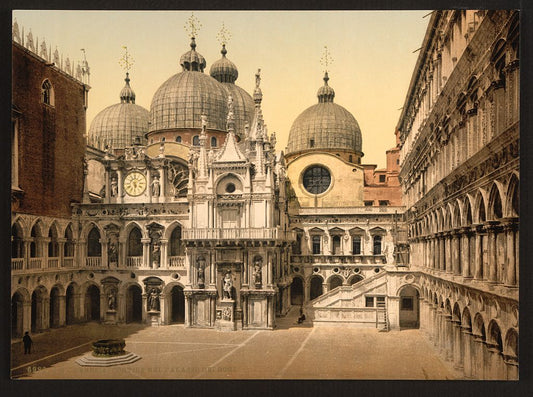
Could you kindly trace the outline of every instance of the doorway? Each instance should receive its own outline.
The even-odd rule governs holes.
[[[184,323],[185,319],[185,299],[183,289],[181,286],[174,286],[171,291],[171,323]]]
[[[23,298],[20,293],[16,292],[12,298],[12,302],[11,309],[12,307],[11,316],[11,337],[21,337],[23,334]]]
[[[314,276],[311,278],[310,287],[310,300],[312,300],[318,297],[323,294],[323,291],[322,278],[318,276]]]
[[[142,322],[142,292],[141,288],[137,285],[132,285],[127,289],[126,312],[126,323],[138,322],[138,323]]]
[[[86,314],[86,319],[89,321],[100,321],[100,292],[98,287],[94,285],[90,285],[87,289],[85,298]]]
[[[294,277],[290,287],[291,299],[291,305],[302,305],[304,300],[303,280],[299,277]]]
[[[400,328],[419,328],[419,292],[415,287],[411,286],[406,286],[401,289],[399,296],[400,296],[399,305],[399,322]]]

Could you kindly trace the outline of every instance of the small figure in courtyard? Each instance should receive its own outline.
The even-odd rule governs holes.
[[[23,339],[24,350],[24,354],[30,354],[31,352],[31,347],[33,344],[33,342],[30,336],[28,331],[26,331],[22,339]]]
[[[158,311],[159,309],[159,296],[158,292],[156,288],[152,288],[149,295],[148,301],[149,311]]]
[[[232,278],[230,272],[228,271],[225,275],[224,279],[223,280],[223,299],[231,299],[232,282]]]
[[[159,197],[160,193],[160,185],[159,176],[155,175],[157,176],[154,176],[154,179],[152,183],[152,196],[157,197]]]
[[[303,305],[300,309],[300,314],[298,318],[297,323],[300,324],[304,322],[306,318],[306,317],[303,310]]]
[[[108,309],[111,310],[115,310],[116,306],[116,294],[114,290],[112,290],[109,292],[108,299]]]

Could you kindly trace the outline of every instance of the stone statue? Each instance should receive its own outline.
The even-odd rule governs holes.
[[[111,289],[108,295],[108,309],[111,310],[115,310],[116,308],[116,291],[113,289]]]
[[[254,267],[253,274],[254,284],[257,286],[261,286],[262,282],[262,269],[261,265],[262,259],[258,258],[254,260]]]
[[[111,186],[111,197],[115,197],[118,196],[118,187],[117,178],[115,177],[113,177],[111,181],[110,188]]]
[[[160,193],[160,185],[159,176],[155,175],[157,176],[154,176],[154,179],[152,183],[152,196],[157,197],[159,197]]]
[[[150,291],[148,298],[148,307],[149,311],[158,311],[159,309],[159,293],[157,289],[153,287]]]
[[[204,267],[200,267],[199,266],[197,275],[198,277],[198,284],[201,288],[202,287],[205,285],[205,271]]]
[[[108,259],[109,263],[117,263],[118,261],[118,255],[117,242],[113,240],[115,239],[110,239],[108,246]]]
[[[161,143],[159,147],[159,157],[165,157],[164,151],[165,153],[165,147],[164,143]]]
[[[153,246],[152,256],[153,268],[158,268],[160,263],[160,257],[161,253],[159,244],[155,243]]]
[[[233,284],[231,274],[229,271],[225,274],[223,281],[223,299],[231,299],[231,292]]]

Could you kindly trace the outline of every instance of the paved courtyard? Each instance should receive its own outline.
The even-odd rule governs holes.
[[[455,374],[438,357],[432,347],[418,330],[379,332],[375,329],[365,329],[345,327],[313,327],[295,324],[295,319],[293,315],[278,320],[278,328],[274,331],[250,331],[220,332],[209,330],[185,328],[181,325],[157,327],[144,327],[140,325],[112,326],[93,324],[77,325],[55,330],[34,337],[35,351],[30,355],[23,355],[21,343],[14,343],[12,359],[13,376],[23,379],[115,379],[119,378],[142,379],[340,379],[455,379]],[[82,367],[75,363],[77,359],[90,351],[90,342],[97,338],[125,337],[126,349],[141,356],[141,360],[128,365],[109,367]]]

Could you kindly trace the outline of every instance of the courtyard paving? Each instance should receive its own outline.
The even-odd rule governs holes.
[[[278,325],[276,330],[221,332],[211,330],[186,328],[181,325],[154,327],[144,327],[140,325],[108,326],[93,323],[66,327],[48,332],[34,337],[35,349],[31,355],[23,355],[20,343],[12,343],[12,376],[24,379],[242,379],[455,379],[455,374],[439,357],[428,342],[418,330],[379,332],[375,329],[365,329],[349,327],[316,327],[295,324],[295,313],[277,321]],[[126,341],[126,350],[141,355],[142,359],[132,364],[110,367],[81,367],[74,361],[90,351],[90,342],[96,339],[123,337]]]

